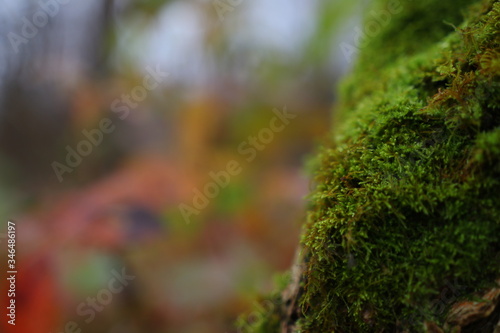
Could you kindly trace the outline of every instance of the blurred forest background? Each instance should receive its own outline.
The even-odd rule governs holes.
[[[83,332],[209,332],[235,332],[234,321],[238,315],[252,309],[256,295],[272,291],[274,277],[289,269],[297,246],[309,188],[307,162],[330,128],[335,81],[349,69],[350,61],[343,56],[338,43],[352,37],[353,28],[360,24],[361,1],[337,0],[208,0],[204,1],[130,0],[0,0],[0,207],[2,226],[9,220],[17,221],[18,299],[18,332],[63,332],[68,321],[75,321]],[[224,170],[229,160],[241,161],[242,171],[187,224],[179,210],[180,203],[191,205],[195,192],[210,181],[209,173]],[[298,116],[247,164],[237,149],[240,144],[269,125],[274,109],[284,109]],[[95,297],[108,284],[113,272],[125,269],[136,278],[88,322],[75,309],[89,297]],[[102,120],[110,118],[114,127],[92,151],[58,180],[53,161],[66,165],[67,147],[75,149],[86,137],[84,132],[98,129]],[[142,84],[149,68],[165,71],[169,75],[124,117],[112,110],[113,102]],[[6,230],[0,229],[1,269],[6,272]],[[4,298],[6,285],[2,278],[0,292]],[[1,331],[8,330],[2,319]]]

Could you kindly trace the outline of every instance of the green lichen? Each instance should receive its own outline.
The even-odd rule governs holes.
[[[300,332],[363,332],[424,331],[424,321],[432,321],[442,326],[449,302],[442,301],[443,290],[454,289],[454,299],[471,297],[472,293],[495,279],[500,274],[500,263],[496,255],[500,249],[500,3],[495,1],[422,0],[418,1],[401,1],[403,8],[379,34],[368,40],[352,73],[342,86],[338,119],[342,125],[335,128],[336,137],[321,153],[321,166],[316,172],[317,189],[311,196],[311,206],[303,239],[304,249],[308,259],[301,301],[303,315],[299,322]],[[375,11],[388,5],[390,1],[376,1]]]

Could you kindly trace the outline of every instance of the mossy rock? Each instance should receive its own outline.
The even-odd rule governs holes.
[[[303,237],[300,278],[289,286],[281,308],[266,317],[282,324],[261,323],[259,330],[246,326],[246,331],[275,332],[492,332],[500,317],[499,286],[494,283],[500,275],[500,7],[499,1],[431,0],[375,0],[373,11],[377,13],[397,4],[401,6],[382,29],[359,46],[361,53],[352,74],[343,81],[333,141],[322,150],[315,176],[316,189],[311,196],[311,205]],[[275,327],[267,331],[262,327]]]

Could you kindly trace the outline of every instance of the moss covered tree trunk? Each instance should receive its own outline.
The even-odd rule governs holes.
[[[289,284],[281,294],[281,305],[264,314],[265,320],[245,328],[250,331],[268,332],[500,332],[500,110],[500,5],[499,1],[443,0],[377,0],[366,17],[361,44],[343,45],[345,51],[361,52],[353,71],[340,88],[341,100],[331,143],[323,149],[315,175],[316,189],[311,196],[311,205],[303,237],[301,254]]]

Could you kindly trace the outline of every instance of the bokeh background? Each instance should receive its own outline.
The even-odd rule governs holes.
[[[26,333],[79,332],[109,333],[162,332],[236,332],[235,319],[255,307],[256,299],[270,292],[292,263],[304,217],[310,183],[308,173],[311,157],[331,126],[336,83],[353,62],[342,54],[339,43],[352,37],[354,27],[359,25],[363,2],[342,0],[170,0],[0,0],[0,268],[6,273],[6,224],[9,219],[17,223],[17,323],[15,330],[2,319],[0,330]],[[223,171],[230,160],[241,161],[242,171],[188,222],[179,212],[179,204],[193,205],[194,189],[202,189],[210,180],[209,173]],[[238,145],[268,126],[275,110],[285,108],[296,117],[248,164],[238,150]],[[149,68],[159,69],[169,75],[122,118],[113,108],[113,102],[142,84]],[[92,320],[76,310],[91,297],[102,296],[114,274],[123,270],[136,278],[99,308]],[[114,129],[72,168],[65,163],[69,147],[74,150],[86,138],[84,132],[98,129],[103,119],[110,119]],[[54,169],[55,161],[71,168],[59,180]],[[5,278],[0,281],[1,298],[7,300]],[[73,320],[78,328],[66,327]]]

